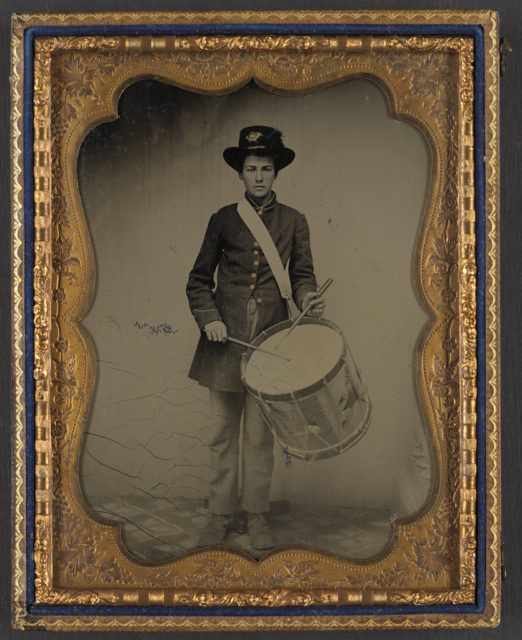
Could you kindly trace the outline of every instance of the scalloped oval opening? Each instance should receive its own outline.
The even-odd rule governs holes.
[[[279,200],[307,215],[316,274],[320,283],[331,275],[336,282],[327,295],[327,317],[342,329],[370,393],[374,408],[370,430],[352,449],[327,460],[311,462],[289,460],[276,444],[270,515],[278,546],[303,545],[362,562],[379,554],[389,542],[393,521],[419,512],[433,487],[433,460],[416,392],[415,352],[428,317],[415,292],[413,264],[432,171],[429,150],[422,134],[409,124],[390,118],[382,90],[367,79],[356,79],[295,96],[273,95],[252,83],[235,92],[218,96],[201,95],[148,79],[127,87],[119,102],[120,119],[97,126],[82,143],[78,165],[79,186],[95,252],[98,273],[94,300],[82,323],[94,339],[97,356],[97,383],[81,457],[80,476],[84,497],[94,514],[122,524],[124,543],[131,553],[145,561],[159,561],[194,549],[207,519],[206,501],[212,474],[207,453],[212,424],[207,391],[186,377],[199,334],[186,302],[185,285],[211,214],[243,196],[242,184],[221,157],[224,147],[236,145],[240,127],[264,123],[282,130],[285,144],[296,151],[296,160],[279,174],[274,186]],[[227,544],[254,554],[247,536],[235,532]]]

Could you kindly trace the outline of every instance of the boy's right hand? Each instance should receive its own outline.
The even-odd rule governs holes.
[[[208,340],[213,341],[219,342],[223,342],[223,343],[227,341],[227,326],[221,321],[217,320],[209,323],[203,329],[206,335]]]

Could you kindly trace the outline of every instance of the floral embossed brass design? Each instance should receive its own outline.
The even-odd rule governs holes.
[[[37,52],[51,67],[49,92],[57,98],[51,102],[51,151],[53,167],[58,167],[65,148],[77,146],[81,129],[77,121],[88,123],[95,111],[97,119],[114,102],[115,92],[145,68],[173,81],[180,79],[198,89],[222,90],[244,80],[252,71],[266,82],[272,75],[286,91],[308,88],[349,77],[368,66],[371,54],[375,76],[393,92],[396,115],[421,113],[419,118],[431,135],[438,162],[444,162],[445,172],[440,177],[442,197],[433,199],[433,217],[425,223],[426,244],[421,259],[425,265],[423,287],[439,318],[439,327],[423,346],[422,359],[433,364],[418,380],[420,393],[434,406],[431,439],[440,449],[438,464],[443,468],[447,483],[438,487],[439,497],[432,508],[435,537],[427,541],[420,525],[397,525],[396,540],[386,562],[395,556],[393,567],[408,566],[410,589],[427,582],[446,588],[458,587],[459,564],[457,524],[459,499],[458,430],[450,428],[457,423],[459,398],[457,342],[458,314],[457,198],[449,196],[456,191],[458,155],[457,109],[459,103],[456,88],[460,62],[470,53],[471,42],[463,38],[373,38],[363,47],[342,47],[336,38],[290,37],[283,38],[239,37],[189,37],[168,39],[164,48],[183,52],[183,56],[150,52],[146,39],[118,38],[100,41],[99,53],[92,38],[67,38],[36,41]],[[81,216],[80,203],[70,184],[74,167],[64,166],[66,173],[53,180],[52,192],[62,214],[53,219],[52,259],[54,308],[51,380],[53,389],[51,433],[65,432],[63,439],[55,438],[54,458],[59,477],[67,472],[60,453],[67,459],[79,453],[66,447],[72,445],[73,414],[77,412],[81,424],[89,407],[74,398],[91,393],[93,375],[79,382],[76,377],[82,355],[81,349],[70,353],[74,339],[68,332],[68,326],[78,315],[73,306],[89,304],[86,276],[93,266],[79,254],[89,240],[87,234],[75,233],[73,216]],[[83,590],[90,584],[109,581],[100,571],[106,551],[93,522],[80,526],[82,510],[75,506],[60,484],[53,485],[54,538],[59,541],[54,572],[57,581]],[[309,590],[312,603],[314,590],[337,587],[344,571],[351,574],[350,563],[337,562],[335,572],[318,560],[290,564],[283,557],[267,572],[258,567],[258,580],[271,586]],[[189,587],[231,589],[243,587],[250,582],[248,563],[221,571],[223,565],[207,559],[192,576],[202,576],[200,583],[176,576],[174,566],[189,563],[186,559],[165,564],[163,583],[172,589]],[[433,74],[439,68],[440,86],[445,87],[453,76],[452,90],[425,93],[425,73]],[[143,574],[122,558],[122,570],[133,575],[133,588],[139,588]],[[393,572],[378,574],[379,588],[394,588]],[[251,52],[247,62],[236,63],[237,50]],[[364,586],[369,588],[375,581],[366,567]],[[138,57],[128,53],[135,49],[142,51]],[[469,584],[468,599],[474,597]],[[440,116],[449,110],[453,117]]]
[[[473,42],[468,37],[339,37],[291,36],[42,37],[35,40],[34,132],[35,142],[35,367],[36,433],[35,454],[36,500],[35,558],[37,603],[48,604],[140,604],[208,606],[301,606],[332,604],[473,604],[475,596],[475,538],[476,356],[476,282],[473,187]],[[387,90],[393,115],[415,123],[429,139],[434,160],[432,183],[418,244],[418,289],[434,318],[418,352],[418,390],[427,421],[439,479],[428,507],[415,520],[396,523],[392,542],[379,559],[369,564],[358,564],[311,551],[293,550],[276,553],[258,564],[230,551],[198,553],[155,566],[136,563],[124,551],[115,525],[94,519],[83,503],[75,470],[94,381],[93,346],[78,322],[90,303],[95,275],[90,241],[75,180],[77,149],[88,127],[113,115],[119,94],[134,78],[153,75],[183,88],[213,93],[233,90],[253,76],[259,84],[286,94],[296,93],[366,74]],[[496,173],[494,162],[489,166],[490,194],[488,233],[493,247]],[[299,628],[347,628],[359,624],[344,618],[314,623],[303,618]],[[496,369],[491,363],[490,412],[495,413]],[[264,628],[239,618],[221,628]],[[495,275],[489,278],[489,301],[495,306]],[[176,628],[159,619],[140,628]],[[492,124],[488,143],[495,148],[497,131]],[[487,466],[495,487],[496,460]],[[189,628],[209,628],[203,617]],[[490,328],[489,345],[496,341],[495,322]],[[498,614],[493,599],[491,621]],[[487,102],[494,113],[495,95]],[[404,617],[397,625],[412,626]],[[123,619],[114,628],[127,628]],[[490,450],[496,452],[493,435]],[[493,25],[489,38],[496,39]],[[491,264],[496,254],[490,249]]]

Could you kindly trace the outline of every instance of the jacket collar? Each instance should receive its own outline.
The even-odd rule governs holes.
[[[267,213],[273,210],[277,203],[277,197],[275,192],[271,190],[271,193],[267,197],[264,204],[258,205],[251,196],[249,196],[245,191],[245,198],[254,209],[258,212]]]

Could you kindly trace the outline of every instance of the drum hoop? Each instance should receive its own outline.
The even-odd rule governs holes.
[[[246,368],[250,356],[255,350],[248,348],[242,357],[240,365],[240,371],[242,383],[250,393],[261,399],[284,402],[293,399],[299,399],[314,394],[324,386],[325,381],[328,383],[333,380],[345,364],[345,360],[348,348],[343,334],[339,327],[332,322],[322,318],[315,318],[310,317],[302,319],[301,324],[310,324],[326,326],[332,329],[338,333],[342,339],[343,351],[337,362],[329,372],[311,385],[295,391],[280,394],[262,392],[254,388],[246,382],[245,376]],[[281,322],[267,329],[261,333],[252,341],[252,345],[256,346],[260,346],[265,339],[273,335],[283,329],[291,326],[293,321],[289,319]]]

